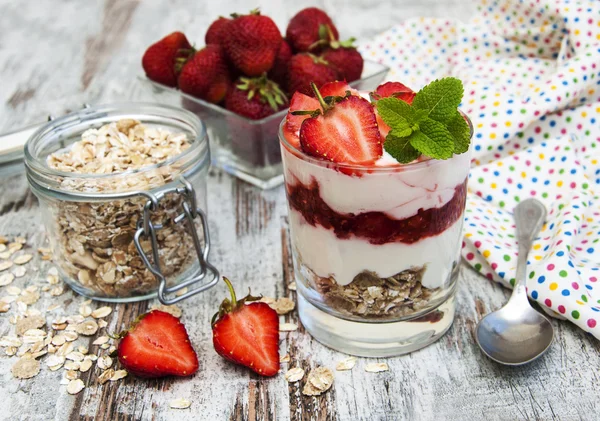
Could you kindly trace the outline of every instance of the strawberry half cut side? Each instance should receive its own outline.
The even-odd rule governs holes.
[[[302,149],[307,154],[339,163],[356,164],[372,164],[383,155],[382,139],[378,127],[373,107],[370,102],[358,96],[350,95],[343,97],[329,97],[326,102],[314,84],[313,89],[324,111],[318,112],[303,122],[300,131],[300,141]]]
[[[273,376],[277,374],[280,368],[279,357],[279,319],[277,313],[264,302],[250,302],[258,300],[262,297],[253,297],[249,295],[237,301],[234,289],[230,281],[226,277],[222,278],[230,291],[231,299],[225,298],[220,307],[219,312],[215,314],[212,321],[213,335],[213,344],[217,353],[226,359],[249,368],[260,375],[267,376]]]
[[[118,357],[121,364],[127,371],[135,375],[148,378],[170,376],[189,376],[195,373],[199,367],[197,355],[191,345],[187,331],[179,319],[168,313],[157,310],[153,310],[142,316],[125,332],[118,346]]]

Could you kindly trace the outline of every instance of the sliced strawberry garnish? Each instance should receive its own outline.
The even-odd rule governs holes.
[[[380,98],[384,98],[392,96],[396,97],[410,104],[411,104],[416,94],[415,92],[410,89],[410,88],[399,82],[386,82],[386,83],[379,85],[372,96],[376,99]]]
[[[329,82],[323,85],[319,90],[323,97],[332,96],[345,96],[347,91],[350,91],[352,95],[359,95],[358,91],[350,86],[347,82],[343,81],[336,81],[334,82]]]
[[[299,92],[296,92],[292,97],[289,110],[286,118],[286,122],[284,126],[284,133],[289,143],[300,150],[299,135],[300,128],[304,120],[310,117],[310,114],[300,115],[294,115],[293,112],[298,111],[304,111],[321,110],[319,102],[317,99]]]
[[[373,107],[368,101],[358,96],[348,96],[331,105],[322,104],[325,112],[305,120],[302,124],[300,132],[300,141],[303,151],[310,155],[340,163],[361,164],[371,163],[380,158],[383,152],[381,135],[380,135]]]
[[[185,327],[177,318],[168,313],[154,310],[142,316],[125,334],[118,345],[118,357],[121,364],[127,371],[141,377],[161,377],[170,375],[179,376],[188,376],[194,374],[198,369],[198,361],[196,353],[192,347]]]
[[[376,119],[382,139],[386,140],[385,139],[387,135],[391,130],[390,126],[386,124],[378,113],[376,109],[375,108]]]
[[[261,375],[270,376],[276,375],[280,368],[278,343],[279,337],[279,321],[277,313],[265,303],[261,302],[245,303],[249,301],[255,301],[261,297],[248,296],[240,300],[236,299],[235,292],[228,278],[223,278],[229,289],[232,299],[225,299],[221,305],[218,313],[214,316],[212,324],[213,330],[213,344],[217,353],[228,360],[247,367]]]

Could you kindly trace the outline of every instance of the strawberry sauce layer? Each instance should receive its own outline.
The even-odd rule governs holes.
[[[467,180],[457,186],[452,199],[443,206],[438,208],[421,209],[413,216],[399,220],[394,219],[382,212],[368,212],[357,214],[341,214],[330,208],[321,197],[318,182],[314,181],[307,186],[300,183],[293,185],[287,185],[287,194],[290,207],[300,212],[307,223],[313,226],[319,225],[334,232],[339,239],[346,239],[352,237],[363,238],[376,245],[399,242],[409,244],[415,243],[421,239],[438,235],[452,225],[463,213],[466,201],[466,190]]]

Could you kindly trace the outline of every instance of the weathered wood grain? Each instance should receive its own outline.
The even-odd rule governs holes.
[[[600,412],[599,393],[600,343],[565,322],[553,321],[557,331],[556,343],[545,357],[523,368],[504,368],[483,357],[474,342],[473,329],[483,315],[501,306],[509,293],[462,266],[457,298],[459,309],[455,324],[444,338],[428,348],[403,357],[385,359],[391,371],[377,374],[363,372],[367,359],[360,359],[353,372],[337,372],[332,390],[320,397],[303,397],[298,384],[287,384],[281,375],[267,380],[224,361],[213,350],[209,319],[226,293],[222,286],[182,304],[184,320],[201,361],[201,371],[191,379],[144,380],[129,378],[99,386],[96,381],[98,372],[90,371],[82,376],[87,388],[75,397],[58,384],[61,374],[44,369],[35,379],[18,381],[9,374],[14,360],[0,354],[0,420],[252,420],[256,419],[299,420],[598,420]],[[375,4],[366,0],[301,0],[293,3],[233,1],[211,2],[113,0],[88,2],[43,0],[32,2],[0,1],[0,132],[43,119],[47,113],[59,114],[87,102],[96,103],[118,100],[152,100],[152,94],[135,81],[143,48],[171,30],[181,29],[200,44],[207,26],[214,17],[259,6],[281,25],[297,10],[308,5],[318,5],[335,12],[342,36],[371,36],[405,17],[417,15],[467,16],[467,0],[382,1]],[[296,296],[288,287],[293,278],[283,189],[263,192],[214,169],[208,179],[209,220],[214,246],[210,259],[243,290],[249,287],[268,296]],[[34,249],[45,242],[39,206],[22,175],[0,180],[0,234],[26,236]],[[318,365],[333,367],[344,355],[328,349],[312,339],[300,326],[297,332],[281,333],[280,354],[290,354],[291,361],[282,368],[298,366],[308,370]],[[147,308],[148,303],[113,305],[114,311],[108,319],[110,331],[118,331]],[[64,314],[75,314],[83,299],[69,291],[51,301],[63,303]],[[41,270],[13,283],[20,287],[26,282],[41,282],[49,264],[36,257],[32,264]],[[189,410],[169,409],[168,401],[182,397],[194,402]],[[0,316],[0,335],[10,334],[14,329],[5,315]],[[35,307],[44,308],[50,301],[44,297]],[[299,323],[294,312],[285,321]]]

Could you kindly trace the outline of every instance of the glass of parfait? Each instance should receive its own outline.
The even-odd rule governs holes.
[[[332,131],[350,130],[356,138],[356,123],[364,115],[350,106],[366,110],[367,99],[359,97],[348,106],[343,98],[329,110],[307,118],[322,119],[322,125],[305,123],[306,116],[289,115],[280,127],[280,141],[289,213],[289,224],[295,276],[297,284],[299,316],[304,326],[317,340],[334,349],[350,354],[370,357],[399,355],[419,349],[437,340],[451,327],[455,313],[455,298],[470,159],[468,151],[440,160],[422,155],[408,163],[399,163],[385,151],[364,162],[343,162],[331,147]],[[291,111],[314,107],[316,100],[297,97]],[[341,136],[342,155],[356,156],[356,147]],[[315,145],[322,140],[322,151],[327,150],[331,160],[317,155]],[[388,128],[376,114],[381,138]],[[463,116],[468,137],[472,136],[472,126],[467,117]]]

